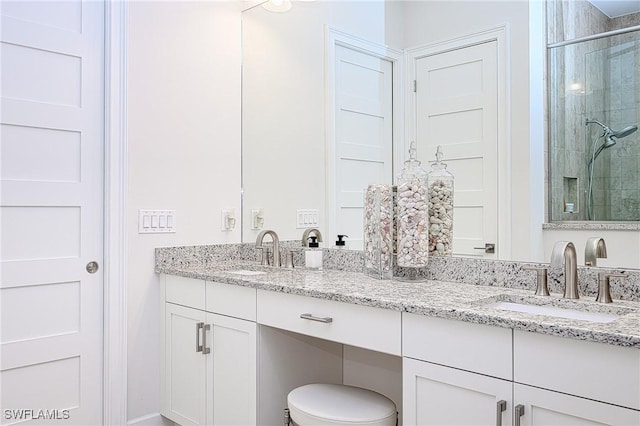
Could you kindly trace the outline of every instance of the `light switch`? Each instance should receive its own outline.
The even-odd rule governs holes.
[[[303,229],[311,227],[315,227],[319,226],[319,213],[317,209],[296,209],[296,229]]]
[[[138,233],[175,233],[175,210],[139,210],[138,221]]]

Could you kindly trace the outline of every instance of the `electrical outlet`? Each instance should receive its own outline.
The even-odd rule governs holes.
[[[228,209],[226,210],[222,210],[221,215],[221,231],[230,231],[235,229],[236,222],[235,213],[235,209]]]
[[[260,209],[253,209],[251,212],[251,217],[252,229],[256,230],[258,229],[262,229],[264,226],[264,211],[261,207]]]

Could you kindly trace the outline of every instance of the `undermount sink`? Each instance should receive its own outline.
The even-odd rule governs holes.
[[[505,301],[499,301],[485,305],[485,307],[501,310],[526,313],[535,315],[539,315],[579,320],[601,323],[609,323],[615,321],[620,318],[620,315],[610,313],[596,312],[591,312],[573,309],[569,309],[546,305],[538,305]]]

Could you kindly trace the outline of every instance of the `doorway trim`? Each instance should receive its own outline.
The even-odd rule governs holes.
[[[127,425],[127,299],[126,295],[127,243],[126,201],[127,193],[127,115],[126,100],[127,96],[126,69],[128,6],[126,1],[107,1],[105,5],[105,62],[104,69],[105,99],[104,204],[104,236],[103,345],[103,425]]]
[[[406,50],[406,82],[412,82],[416,81],[416,71],[417,61],[422,58],[439,54],[488,42],[496,41],[497,53],[497,76],[498,100],[497,104],[498,126],[497,130],[498,194],[498,236],[497,243],[499,259],[510,259],[512,251],[511,242],[512,213],[511,155],[511,117],[510,82],[509,27],[507,23],[496,27],[446,40],[439,41],[411,48]],[[408,140],[416,140],[417,124],[417,115],[416,94],[413,84],[408,84],[406,103],[406,124]]]
[[[393,151],[392,167],[394,176],[400,168],[402,156],[404,149],[405,124],[404,107],[404,70],[403,51],[355,36],[329,26],[325,26],[325,162],[326,166],[325,175],[325,208],[326,226],[329,231],[328,235],[336,236],[336,200],[330,194],[335,193],[336,177],[336,146],[335,133],[336,129],[335,116],[336,65],[335,56],[336,46],[340,46],[391,62],[392,66],[392,107],[393,131],[392,135]]]

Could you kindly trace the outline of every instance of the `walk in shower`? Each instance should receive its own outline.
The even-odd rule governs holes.
[[[640,123],[640,26],[598,34],[571,41],[552,44],[548,47],[549,117],[549,169],[551,220],[640,221],[640,134],[637,130]]]

